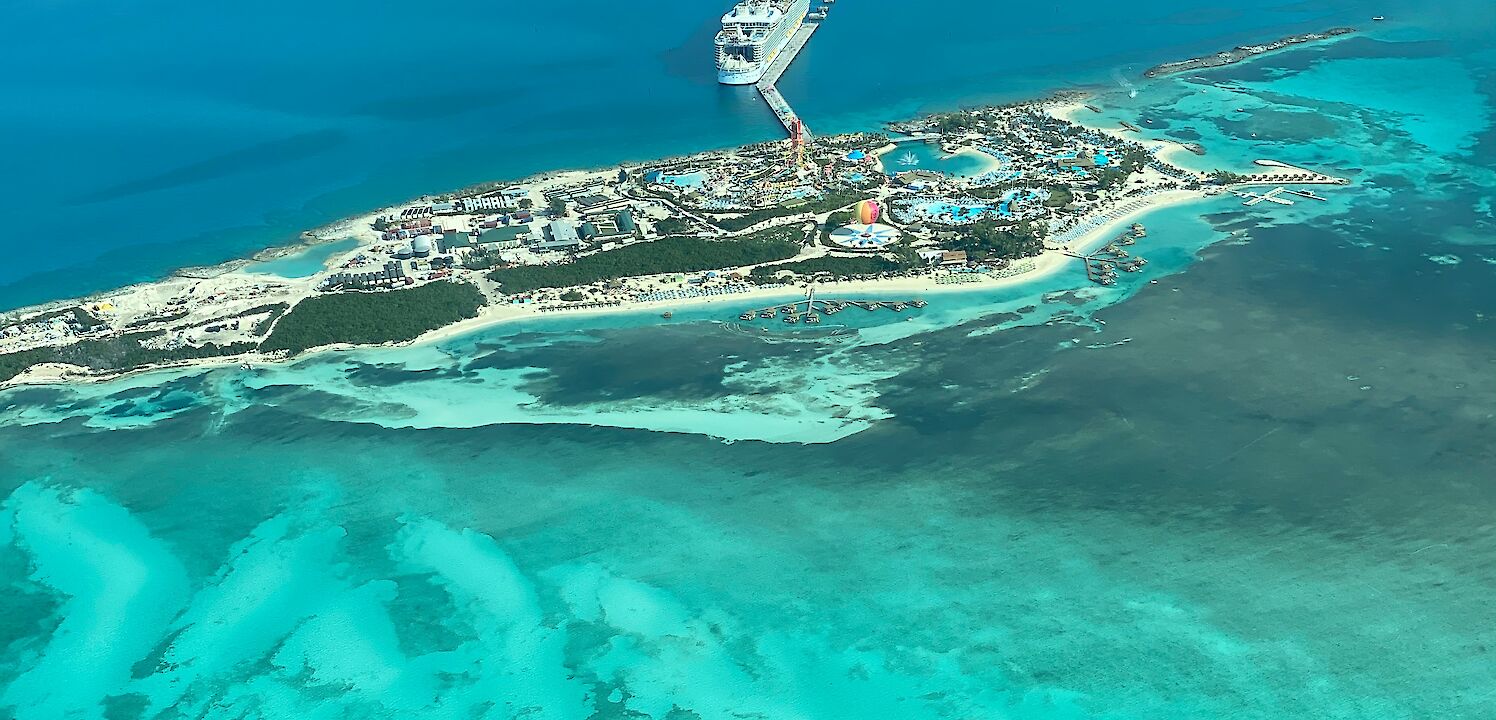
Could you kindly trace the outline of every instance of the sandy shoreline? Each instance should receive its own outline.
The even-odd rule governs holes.
[[[805,286],[784,286],[709,297],[625,303],[617,306],[543,312],[534,307],[521,305],[489,306],[480,311],[479,316],[431,331],[406,344],[424,344],[438,342],[512,321],[550,317],[579,317],[651,312],[677,311],[715,305],[741,307],[755,304],[770,305],[772,300],[805,298]],[[814,284],[818,293],[842,295],[884,295],[894,293],[909,293],[911,298],[923,295],[986,292],[1013,288],[1047,278],[1072,265],[1080,273],[1078,261],[1057,250],[1048,250],[1027,260],[1035,264],[1033,269],[1017,275],[968,283],[937,283],[934,275],[871,280],[857,280]],[[1139,206],[1089,230],[1066,245],[1072,251],[1084,253],[1102,247],[1142,215],[1206,198],[1202,192],[1178,190],[1161,192],[1142,199]]]
[[[424,333],[413,340],[375,345],[335,344],[310,349],[289,359],[254,353],[194,360],[137,368],[123,372],[104,374],[81,372],[74,366],[40,365],[0,384],[0,389],[25,385],[104,382],[151,372],[190,371],[241,364],[259,365],[288,363],[327,353],[434,344],[513,322],[555,317],[580,318],[629,314],[674,312],[713,306],[733,307],[722,319],[733,319],[738,308],[768,305],[805,297],[805,287],[796,285],[753,289],[745,292],[705,297],[623,303],[618,306],[541,311],[538,306],[526,304],[500,304],[481,307],[478,316]],[[1046,279],[1067,268],[1080,272],[1076,260],[1053,248],[1027,260],[1035,266],[1027,272],[1004,278],[985,277],[983,281],[967,283],[937,283],[934,275],[871,280],[858,280],[814,284],[819,293],[843,296],[905,294],[911,299],[925,296],[988,292],[1014,288]],[[1071,251],[1084,253],[1102,246],[1142,215],[1205,198],[1204,192],[1177,190],[1157,193],[1141,199],[1130,210],[1090,229],[1066,245]]]

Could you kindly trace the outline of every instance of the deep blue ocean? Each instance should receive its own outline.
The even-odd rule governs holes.
[[[1244,169],[1267,157],[1350,177],[1319,201],[1248,207],[1230,194],[1145,214],[1147,268],[1103,289],[1078,268],[1008,289],[931,295],[926,309],[848,316],[840,332],[742,327],[733,306],[591,317],[552,315],[413,346],[323,353],[285,364],[151,373],[100,383],[0,391],[0,717],[28,720],[589,719],[1490,720],[1496,698],[1496,13],[1488,2],[1016,7],[843,0],[782,88],[819,130],[854,129],[925,108],[1016,97],[1076,82],[1097,88],[1098,125],[1147,118],[1147,135],[1202,143],[1198,168]],[[5,152],[38,170],[6,175],[19,211],[57,209],[63,221],[4,241],[37,261],[7,264],[9,303],[161,273],[195,252],[206,263],[286,240],[298,228],[438,186],[751,140],[778,132],[755,104],[714,85],[699,52],[717,7],[550,5],[524,21],[493,8],[139,6],[129,11],[30,3],[3,7],[39,30],[4,47],[7,96]],[[1155,61],[1343,21],[1369,31],[1195,76],[1141,82],[1137,74]]]
[[[216,263],[295,241],[300,231],[421,194],[559,168],[592,167],[777,138],[783,130],[750,89],[718,86],[709,43],[727,3],[587,0],[560,3],[503,3],[456,0],[436,10],[396,3],[271,1],[229,6],[170,0],[86,5],[69,0],[0,0],[6,26],[18,29],[0,50],[0,158],[0,208],[14,227],[0,242],[11,262],[0,264],[0,310],[154,279],[179,267]],[[1132,76],[1150,64],[1282,33],[1366,19],[1371,0],[1281,1],[1258,3],[1003,3],[951,0],[928,10],[892,0],[857,0],[841,5],[780,85],[813,129],[825,132],[867,129],[932,108],[1029,97],[1072,84],[1111,83],[1114,71]]]

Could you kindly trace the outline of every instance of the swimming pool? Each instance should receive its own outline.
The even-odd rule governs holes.
[[[661,175],[659,182],[663,184],[679,187],[686,187],[700,189],[704,187],[707,179],[705,171],[696,171],[679,175]]]
[[[995,208],[988,204],[941,201],[921,201],[910,204],[901,215],[909,215],[916,219],[931,220],[939,222],[970,222],[978,220],[983,216],[995,212]]]

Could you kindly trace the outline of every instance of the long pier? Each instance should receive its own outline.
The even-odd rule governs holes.
[[[757,84],[756,88],[761,96],[774,112],[790,135],[795,136],[797,126],[801,140],[809,140],[811,132],[775,87],[777,82],[819,27],[819,21],[812,20],[803,22],[776,57]]]
[[[900,313],[909,308],[920,309],[928,305],[925,301],[918,299],[899,301],[855,300],[835,300],[817,299],[813,287],[807,294],[806,299],[778,305],[746,311],[739,315],[739,319],[743,321],[780,318],[783,323],[792,324],[803,322],[807,324],[818,324],[824,316],[833,315],[849,308],[856,307],[868,311],[887,309]]]
[[[812,20],[802,23],[777,56],[757,85],[761,89],[767,87],[772,88],[818,28],[820,23]]]

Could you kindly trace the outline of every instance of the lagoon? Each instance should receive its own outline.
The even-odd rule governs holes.
[[[356,239],[350,238],[342,240],[315,245],[300,249],[278,258],[250,263],[243,268],[243,272],[270,275],[293,279],[309,277],[325,269],[328,261],[336,255],[355,249],[359,244]]]

